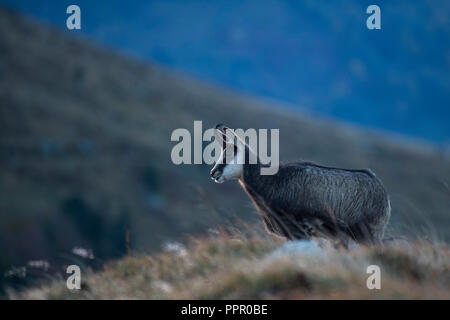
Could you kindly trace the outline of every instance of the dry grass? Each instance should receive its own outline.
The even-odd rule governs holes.
[[[227,232],[223,230],[215,236],[190,238],[185,246],[180,244],[168,245],[165,251],[152,256],[142,254],[129,256],[106,265],[103,271],[89,274],[82,279],[82,290],[75,292],[68,291],[63,281],[56,281],[50,285],[26,291],[18,295],[11,294],[10,298],[29,299],[450,299],[450,255],[449,246],[445,244],[432,244],[425,241],[405,242],[382,247],[360,247],[349,250],[337,249],[322,243],[322,249],[289,251],[282,250],[287,246],[282,241],[271,238],[259,232]],[[374,264],[381,267],[381,290],[369,290],[366,286],[367,276],[367,266]]]

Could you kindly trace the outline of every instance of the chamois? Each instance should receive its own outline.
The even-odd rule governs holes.
[[[323,237],[340,240],[345,244],[352,240],[361,243],[380,243],[383,239],[385,227],[389,221],[391,208],[388,195],[380,180],[368,169],[355,170],[335,168],[322,166],[309,162],[300,161],[286,164],[280,164],[278,172],[273,175],[261,175],[260,168],[265,166],[246,143],[231,130],[219,123],[215,131],[218,141],[222,143],[222,152],[211,171],[211,177],[216,183],[237,179],[257,209],[261,216],[266,229],[270,233],[290,239],[308,239],[312,237]],[[253,163],[247,163],[251,153],[257,160]],[[225,158],[234,160],[225,162]]]

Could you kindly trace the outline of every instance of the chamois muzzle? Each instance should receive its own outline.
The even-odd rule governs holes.
[[[222,171],[217,168],[213,168],[210,173],[211,177],[215,182],[219,182],[220,178],[222,174]]]

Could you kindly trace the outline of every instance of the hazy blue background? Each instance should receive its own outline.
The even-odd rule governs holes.
[[[238,1],[170,1],[166,0],[154,1],[135,0],[121,1],[56,1],[0,0],[0,4],[5,4],[64,29],[67,17],[66,8],[69,4],[78,4],[82,11],[82,33],[99,42],[128,54],[156,62],[204,80],[248,94],[277,99],[318,113],[374,128],[378,128],[443,144],[450,143],[450,36],[450,0],[436,1],[282,1],[278,0]],[[382,30],[367,30],[365,9],[372,3],[381,6]]]

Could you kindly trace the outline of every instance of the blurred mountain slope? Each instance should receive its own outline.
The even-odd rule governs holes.
[[[217,185],[209,179],[209,169],[207,165],[174,166],[169,158],[173,144],[170,140],[171,132],[178,127],[193,130],[193,120],[202,120],[205,129],[221,122],[236,128],[280,128],[280,151],[282,160],[302,158],[328,165],[350,168],[371,167],[384,182],[392,198],[391,232],[432,231],[439,238],[449,239],[450,163],[447,156],[431,147],[412,143],[403,143],[339,124],[276,108],[265,102],[206,85],[142,62],[125,58],[92,44],[28,20],[10,11],[0,9],[0,230],[1,272],[13,265],[24,264],[30,259],[48,259],[53,263],[60,263],[62,255],[77,245],[93,249],[97,257],[105,259],[120,255],[127,251],[126,228],[130,231],[129,247],[138,251],[159,247],[163,241],[179,238],[183,234],[203,231],[228,219],[238,218],[259,221],[256,213],[237,183]]]
[[[304,0],[299,1],[279,0],[246,1],[232,0],[221,1],[143,0],[111,1],[107,5],[102,1],[77,0],[82,12],[82,33],[103,44],[130,55],[159,63],[246,93],[285,101],[312,111],[363,125],[430,140],[444,145],[450,143],[449,110],[450,92],[450,2],[446,0],[396,0],[379,0],[375,3],[381,8],[381,30],[368,30],[366,26],[366,8],[374,3],[367,0],[326,1]],[[38,5],[34,0],[0,0],[5,3],[66,31],[65,14],[68,3],[63,1],[41,0]]]

